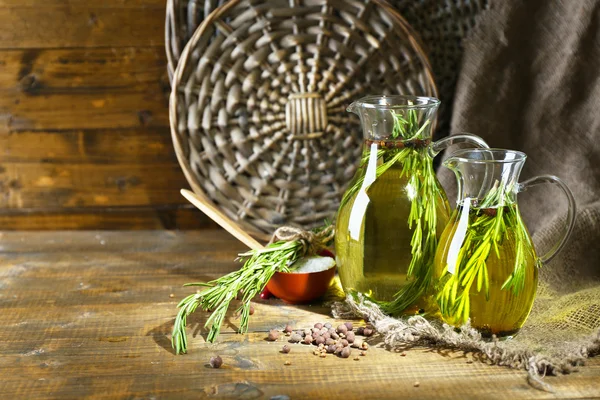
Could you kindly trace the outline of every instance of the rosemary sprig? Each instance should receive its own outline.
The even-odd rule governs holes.
[[[213,342],[218,336],[230,304],[237,297],[241,295],[241,303],[236,311],[240,316],[239,334],[247,332],[250,312],[250,301],[262,291],[275,272],[290,272],[293,268],[293,263],[300,258],[306,256],[311,251],[317,251],[328,245],[332,235],[332,226],[328,226],[314,230],[314,244],[302,239],[290,241],[279,241],[271,244],[263,249],[253,250],[239,254],[237,260],[245,262],[239,270],[207,283],[189,283],[183,286],[195,286],[204,287],[204,290],[186,297],[178,305],[179,310],[174,325],[172,336],[172,345],[175,350],[176,354],[186,353],[188,345],[185,329],[187,322],[187,317],[199,308],[212,312],[204,326],[210,330],[207,336],[207,342]]]
[[[408,282],[396,293],[392,302],[378,302],[383,310],[390,314],[399,314],[416,301],[428,288],[432,278],[433,262],[438,240],[436,231],[437,219],[437,198],[443,198],[436,180],[432,160],[426,150],[427,138],[425,134],[431,122],[429,119],[421,123],[416,109],[407,109],[405,114],[393,113],[394,125],[390,137],[402,142],[400,146],[396,145],[389,148],[383,146],[377,148],[375,158],[379,161],[375,171],[375,180],[388,171],[395,164],[401,164],[400,177],[408,177],[407,191],[411,201],[411,207],[407,224],[413,231],[411,242],[411,250],[412,256],[407,275]],[[365,169],[372,155],[370,148],[366,148],[359,167],[363,169],[342,198],[341,205],[342,207],[361,190],[368,190],[368,187],[363,187],[365,178]]]
[[[482,201],[473,207],[468,207],[457,210],[458,216],[462,212],[469,212],[469,220],[464,240],[457,255],[454,273],[443,275],[442,288],[435,296],[442,314],[453,319],[454,323],[459,324],[466,322],[470,313],[470,291],[475,284],[477,292],[484,291],[488,300],[490,287],[487,260],[493,250],[498,260],[501,256],[499,248],[502,244],[507,234],[507,228],[513,227],[515,246],[515,260],[513,272],[504,283],[500,290],[511,290],[517,296],[524,287],[526,267],[526,250],[532,246],[530,237],[526,233],[525,228],[516,204],[512,200],[508,193],[510,189],[503,183],[496,182]],[[448,271],[448,264],[444,272]]]

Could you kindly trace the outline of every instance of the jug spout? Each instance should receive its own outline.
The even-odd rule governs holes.
[[[359,115],[365,139],[376,140],[409,140],[418,137],[425,140],[430,139],[435,116],[440,103],[438,99],[431,97],[399,95],[375,95],[365,97],[353,102],[347,107],[347,111]]]
[[[464,149],[453,153],[443,164],[447,168],[453,171],[457,178],[458,190],[457,205],[462,205],[467,202],[471,205],[483,206],[493,208],[516,202],[516,195],[518,191],[518,182],[519,176],[526,159],[526,155],[518,151],[499,149]]]

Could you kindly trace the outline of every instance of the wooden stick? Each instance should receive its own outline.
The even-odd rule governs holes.
[[[204,199],[189,190],[181,189],[180,193],[190,202],[233,236],[250,248],[255,250],[264,248],[264,246],[239,227],[239,226],[214,206]]]

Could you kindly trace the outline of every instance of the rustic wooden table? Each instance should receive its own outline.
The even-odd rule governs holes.
[[[524,372],[469,361],[471,356],[451,352],[412,348],[404,356],[374,346],[358,361],[333,357],[317,358],[309,346],[295,345],[288,356],[279,352],[282,344],[264,341],[269,329],[291,323],[298,327],[309,327],[320,321],[332,321],[326,308],[319,306],[291,307],[275,299],[257,304],[248,335],[235,335],[236,319],[229,319],[216,345],[204,342],[202,323],[206,315],[202,312],[190,320],[195,336],[190,341],[190,354],[175,356],[170,348],[170,334],[178,300],[191,291],[182,283],[212,279],[238,267],[233,260],[241,246],[220,229],[210,231],[175,233],[162,231],[130,232],[4,232],[0,238],[0,398],[204,398],[268,398],[279,395],[279,399],[326,398],[363,399],[402,398],[535,398],[600,397],[600,359],[593,359],[578,372],[568,376],[545,378],[556,389],[555,393],[541,392],[528,386]],[[208,367],[207,362],[214,353],[223,356],[224,366],[217,370]]]

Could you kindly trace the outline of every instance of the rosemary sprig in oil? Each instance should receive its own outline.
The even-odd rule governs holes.
[[[489,290],[490,286],[487,260],[493,252],[497,258],[501,257],[500,249],[507,234],[507,229],[512,227],[515,237],[515,260],[513,272],[504,283],[500,290],[511,290],[516,296],[523,290],[525,283],[527,249],[532,247],[531,239],[527,234],[517,206],[512,200],[508,193],[510,189],[497,181],[482,201],[474,206],[468,205],[456,212],[469,212],[469,222],[463,242],[457,255],[454,273],[443,276],[442,287],[436,297],[437,302],[443,315],[450,317],[457,324],[466,322],[470,313],[470,291],[475,285],[477,292],[485,291],[486,299],[489,299]]]
[[[412,256],[407,275],[408,282],[397,292],[392,302],[378,302],[383,310],[390,314],[399,314],[421,297],[431,284],[434,257],[438,241],[436,229],[437,223],[437,199],[443,197],[441,193],[435,177],[432,158],[427,153],[429,138],[425,135],[431,122],[429,118],[421,124],[416,110],[407,109],[404,115],[394,113],[394,124],[391,134],[392,141],[381,141],[377,149],[376,158],[379,164],[375,170],[375,180],[386,172],[395,164],[401,164],[400,177],[408,177],[407,191],[411,201],[411,207],[407,224],[413,231],[411,242],[411,250]],[[364,185],[365,174],[363,173],[346,192],[341,202],[342,207],[361,190],[369,190]],[[371,149],[367,147],[361,160],[360,168],[366,168],[372,155]]]

